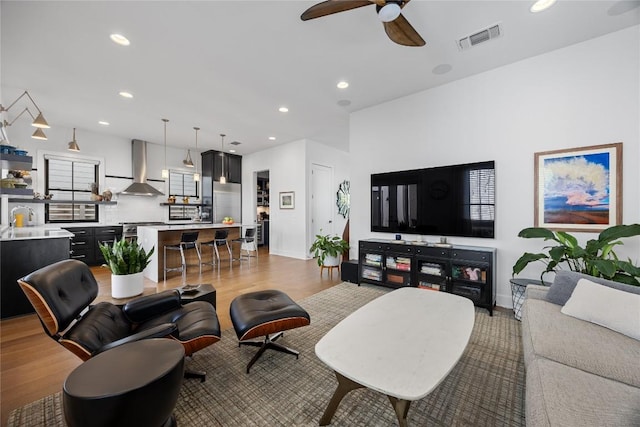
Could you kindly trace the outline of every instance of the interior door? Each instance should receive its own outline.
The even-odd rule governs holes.
[[[332,184],[333,168],[316,164],[312,164],[311,189],[311,232],[310,241],[313,241],[316,234],[334,234],[333,223],[333,215],[335,203],[334,196],[335,193]]]

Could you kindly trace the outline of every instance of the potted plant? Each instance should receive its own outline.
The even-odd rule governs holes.
[[[535,253],[524,253],[517,261],[513,267],[513,275],[519,274],[530,262],[540,261],[546,264],[546,269],[541,275],[541,281],[543,275],[566,265],[570,270],[623,283],[640,286],[640,268],[634,265],[631,260],[620,260],[613,250],[615,246],[622,245],[621,239],[640,235],[640,224],[612,226],[602,231],[596,239],[589,239],[584,247],[580,246],[576,238],[567,232],[557,231],[537,227],[523,229],[517,236],[525,238],[542,238],[546,241],[552,241],[556,244],[543,247],[547,252]]]
[[[349,250],[349,246],[348,242],[338,236],[324,235],[318,234],[309,250],[317,260],[318,266],[335,266],[339,265],[339,255],[348,250]]]
[[[150,261],[150,258],[154,252],[154,247],[148,252],[134,240],[130,241],[123,237],[121,240],[115,240],[112,245],[100,243],[98,244],[106,262],[105,266],[111,270],[111,292],[113,298],[126,298],[142,294],[143,290],[143,271]]]

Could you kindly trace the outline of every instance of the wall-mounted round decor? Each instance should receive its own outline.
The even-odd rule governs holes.
[[[345,218],[349,217],[350,205],[350,182],[346,180],[339,185],[339,188],[337,194],[337,202],[338,212]]]

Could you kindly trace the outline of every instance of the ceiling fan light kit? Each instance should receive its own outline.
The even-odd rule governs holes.
[[[379,18],[383,22],[389,22],[393,21],[398,18],[401,12],[401,8],[399,4],[395,2],[388,2],[383,6],[377,6],[377,10]]]
[[[398,44],[405,46],[424,46],[425,42],[417,32],[401,13],[401,10],[408,4],[410,0],[328,0],[314,5],[309,8],[301,15],[301,19],[304,21],[354,9],[370,5],[376,5],[376,11],[379,18],[383,23],[385,31],[390,40]]]

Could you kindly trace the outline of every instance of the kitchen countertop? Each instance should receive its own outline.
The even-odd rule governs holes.
[[[226,228],[231,228],[242,227],[241,223],[226,224],[218,223],[188,223],[186,224],[174,224],[156,225],[140,226],[137,228],[146,228],[161,231],[183,230],[196,229]]]
[[[0,241],[31,240],[40,239],[63,238],[70,238],[74,236],[71,232],[58,228],[39,226],[35,226],[33,227],[18,227],[20,228],[10,227],[4,228],[0,234]]]

